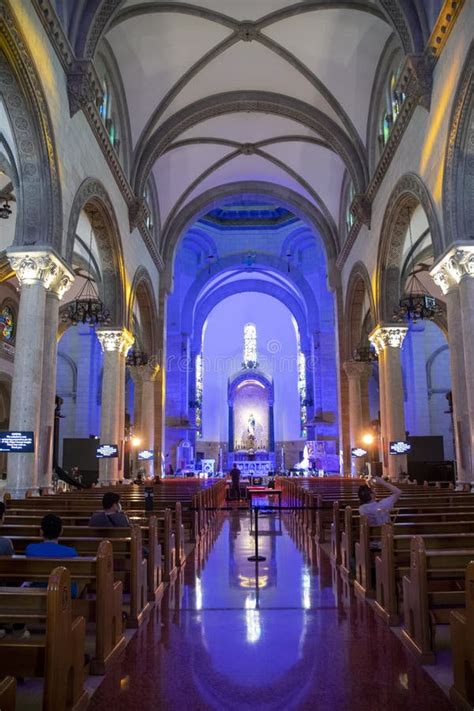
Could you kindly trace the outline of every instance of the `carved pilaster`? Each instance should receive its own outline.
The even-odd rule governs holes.
[[[344,362],[343,367],[345,371],[348,378],[352,378],[360,380],[368,379],[370,377],[372,370],[372,364],[370,363],[355,361],[352,360]]]
[[[379,324],[368,336],[369,340],[374,346],[378,355],[387,348],[397,348],[401,349],[403,342],[408,331],[408,327],[396,324],[384,325]]]
[[[367,195],[363,193],[359,193],[354,196],[350,209],[352,214],[356,220],[363,224],[367,225],[370,230],[371,218],[371,202]]]
[[[97,329],[96,332],[97,337],[101,345],[103,352],[111,352],[116,351],[123,355],[126,355],[134,342],[134,336],[126,329]]]
[[[92,62],[88,59],[74,62],[67,74],[67,86],[70,114],[71,118],[80,110],[86,110],[89,105],[92,104],[97,106],[100,102],[102,97],[102,92],[99,80]]]
[[[459,284],[463,277],[474,277],[474,244],[461,244],[455,246],[446,253],[437,263],[430,272],[430,274],[443,293],[447,294],[450,289]]]
[[[25,251],[13,248],[7,251],[7,257],[11,266],[15,273],[21,286],[34,284],[40,282],[48,290],[55,293],[60,300],[71,286],[75,278],[72,272],[55,252],[48,250],[31,250]]]
[[[404,94],[416,104],[423,106],[428,112],[430,109],[433,79],[433,75],[434,61],[433,57],[425,54],[412,54],[407,56],[398,81],[397,91]]]
[[[135,382],[139,381],[142,382],[154,382],[157,376],[160,369],[160,366],[151,362],[145,365],[134,366],[130,366],[129,369],[132,379]]]

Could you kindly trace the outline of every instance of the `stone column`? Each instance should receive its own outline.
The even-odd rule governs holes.
[[[146,365],[134,366],[130,368],[131,374],[135,384],[135,407],[139,406],[140,417],[139,426],[135,425],[134,430],[135,434],[142,439],[142,443],[141,448],[154,451],[155,423],[155,381],[160,369],[158,365],[150,363]],[[148,475],[152,476],[154,472],[154,461],[150,460],[142,463]],[[157,468],[160,469],[160,463],[157,463]],[[140,402],[137,401],[140,396]]]
[[[453,417],[457,472],[457,481],[462,482],[472,481],[472,467],[474,460],[474,379],[473,351],[474,341],[472,330],[474,311],[474,280],[474,244],[458,244],[450,249],[438,262],[431,271],[431,275],[446,297],[449,345],[451,366],[451,383],[453,407]]]
[[[165,459],[166,454],[165,447],[165,415],[166,393],[166,373],[168,365],[167,363],[166,336],[167,320],[166,316],[167,302],[167,291],[162,287],[159,294],[157,336],[157,352],[155,362],[161,366],[155,380],[155,444],[157,455],[159,462],[156,467],[157,474],[161,474],[161,466]]]
[[[45,312],[41,402],[40,419],[40,428],[38,444],[39,477],[38,482],[39,490],[50,491],[52,486],[53,448],[54,419],[57,371],[57,344],[59,317],[59,303],[62,298],[73,282],[75,276],[64,265],[61,270],[61,277],[52,284],[46,295]]]
[[[14,373],[12,387],[10,422],[10,429],[17,431],[33,431],[35,440],[35,453],[8,454],[7,487],[14,497],[23,497],[30,488],[36,492],[38,488],[38,471],[39,455],[45,463],[47,443],[42,435],[48,435],[54,419],[55,373],[55,358],[57,323],[54,313],[57,307],[46,306],[48,290],[57,292],[57,298],[61,297],[69,287],[74,277],[58,255],[52,250],[37,249],[32,246],[28,250],[11,248],[6,254],[21,286],[21,293],[16,336]],[[45,383],[45,389],[43,394],[43,368],[47,379],[52,374],[52,383]],[[45,318],[53,316],[54,324],[48,324],[45,340]],[[53,357],[54,367],[49,371],[48,357]],[[46,420],[41,419],[42,412]],[[40,429],[40,423],[45,426]],[[45,400],[42,406],[43,395]]]
[[[384,444],[385,450],[383,454],[384,470],[392,480],[398,480],[400,471],[407,471],[407,455],[388,455],[389,441],[404,440],[406,435],[404,412],[404,396],[400,355],[402,344],[408,330],[406,326],[397,324],[383,325],[379,324],[369,336],[369,340],[374,345],[379,358],[379,376],[383,383],[383,408],[381,412]]]
[[[367,414],[364,410],[364,404],[363,391],[368,389],[368,382],[372,369],[371,363],[352,361],[346,361],[343,366],[348,379],[349,401],[349,410],[350,438],[351,448],[362,446],[362,438],[364,427],[367,427]],[[351,469],[353,474],[359,474],[363,467],[364,463],[364,459],[360,457],[357,458],[353,457]]]
[[[104,354],[102,392],[101,425],[100,442],[106,444],[116,444],[119,448],[124,436],[123,426],[124,420],[124,386],[121,381],[125,379],[125,358],[134,340],[132,334],[125,329],[105,328],[96,329],[96,333]],[[115,484],[119,477],[119,458],[99,459],[99,481],[101,485]]]

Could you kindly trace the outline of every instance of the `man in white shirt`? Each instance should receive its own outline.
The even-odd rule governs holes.
[[[366,484],[359,487],[358,494],[360,504],[358,513],[366,515],[370,526],[379,526],[390,522],[390,512],[400,497],[402,492],[399,488],[379,477],[375,477],[375,482],[381,484],[391,492],[391,495],[378,501],[376,499],[375,490]]]

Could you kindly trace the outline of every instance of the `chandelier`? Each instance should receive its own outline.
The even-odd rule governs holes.
[[[408,228],[410,244],[410,253],[412,261],[411,268],[405,287],[405,292],[399,302],[398,309],[394,310],[393,318],[394,322],[417,321],[421,319],[433,320],[440,311],[436,298],[432,296],[420,280],[417,275],[420,271],[425,271],[425,265],[421,265],[419,269],[415,269],[415,253],[412,236],[410,211],[408,209]]]
[[[109,312],[99,297],[96,285],[90,274],[91,274],[92,238],[93,232],[91,224],[88,267],[85,277],[85,282],[77,297],[67,305],[62,321],[75,326],[80,323],[87,324],[92,327],[108,325],[111,321],[110,313]]]
[[[12,210],[7,199],[6,198],[3,204],[0,208],[0,219],[7,219],[11,216],[12,212]]]
[[[149,360],[149,356],[144,352],[134,348],[129,351],[129,352],[126,358],[126,365],[134,367],[135,366],[144,366],[148,364]]]
[[[365,362],[369,363],[374,362],[378,360],[378,356],[375,349],[374,345],[364,346],[361,345],[353,350],[353,360],[357,362]]]

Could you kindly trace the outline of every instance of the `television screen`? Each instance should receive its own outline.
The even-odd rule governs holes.
[[[96,458],[118,458],[118,444],[102,444],[97,447],[96,452]]]
[[[151,460],[154,458],[154,454],[152,450],[143,450],[138,452],[138,460],[144,460],[146,461]]]
[[[367,450],[364,449],[360,447],[356,447],[351,449],[351,456],[358,457],[362,457],[367,455]]]
[[[389,446],[389,453],[392,455],[402,455],[408,453],[411,449],[411,445],[406,441],[390,441]]]
[[[0,434],[0,452],[21,453],[34,453],[34,432],[30,431],[2,431]]]

